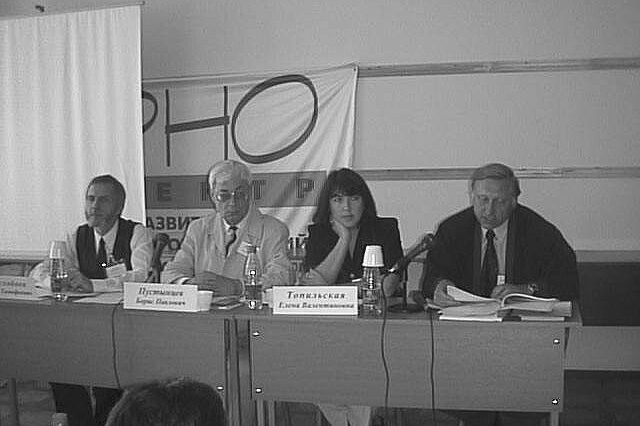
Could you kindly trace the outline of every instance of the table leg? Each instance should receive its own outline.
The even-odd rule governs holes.
[[[257,425],[260,426],[266,426],[265,423],[265,417],[264,402],[261,400],[256,400],[255,404],[256,404]]]
[[[276,425],[275,418],[276,418],[275,411],[275,402],[273,401],[266,401],[267,408],[268,422],[268,426],[274,426]]]
[[[9,378],[8,381],[9,405],[9,426],[20,426],[19,417],[18,401],[17,388],[17,383],[15,378]]]

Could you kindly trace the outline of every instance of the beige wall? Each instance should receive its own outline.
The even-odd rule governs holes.
[[[557,60],[614,57],[640,57],[640,2],[633,0],[548,1],[478,0],[281,0],[277,1],[249,0],[147,0],[142,8],[143,46],[143,79],[253,71],[300,69],[357,62],[364,66],[483,61]],[[467,167],[498,159],[518,168],[593,167],[640,167],[640,72],[637,68],[625,70],[366,78],[358,82],[355,169],[430,168]],[[636,177],[585,179],[524,179],[522,200],[557,224],[577,250],[640,250],[640,180]],[[457,180],[372,182],[381,214],[399,217],[405,246],[411,243],[422,230],[432,230],[442,217],[467,204],[465,182]],[[45,4],[48,11],[107,4],[122,4],[122,1],[43,1],[4,0],[0,5],[0,15],[31,14],[35,4]]]

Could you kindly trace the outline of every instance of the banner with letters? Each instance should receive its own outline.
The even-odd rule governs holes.
[[[305,233],[314,211],[317,197],[328,171],[342,167],[352,167],[357,69],[354,64],[330,69],[299,72],[191,78],[143,82],[143,106],[147,226],[170,235],[169,255],[175,252],[190,221],[210,212],[212,207],[207,188],[207,171],[212,164],[222,159],[235,159],[248,165],[253,174],[252,195],[257,205],[263,212],[276,216],[289,226],[291,235]]]

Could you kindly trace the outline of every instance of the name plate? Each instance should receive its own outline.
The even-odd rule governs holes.
[[[124,282],[124,309],[135,309],[165,311],[198,312],[198,290],[196,285],[158,284],[130,282]]]
[[[32,300],[38,300],[43,296],[42,292],[35,288],[36,280],[32,278],[19,276],[0,276],[0,298],[9,299]]]
[[[273,314],[290,315],[358,315],[358,295],[357,286],[273,286]]]

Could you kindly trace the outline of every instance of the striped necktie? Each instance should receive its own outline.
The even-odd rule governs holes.
[[[225,256],[228,256],[230,246],[235,242],[237,237],[236,233],[237,227],[235,226],[230,226],[227,231],[226,234],[225,252]]]

